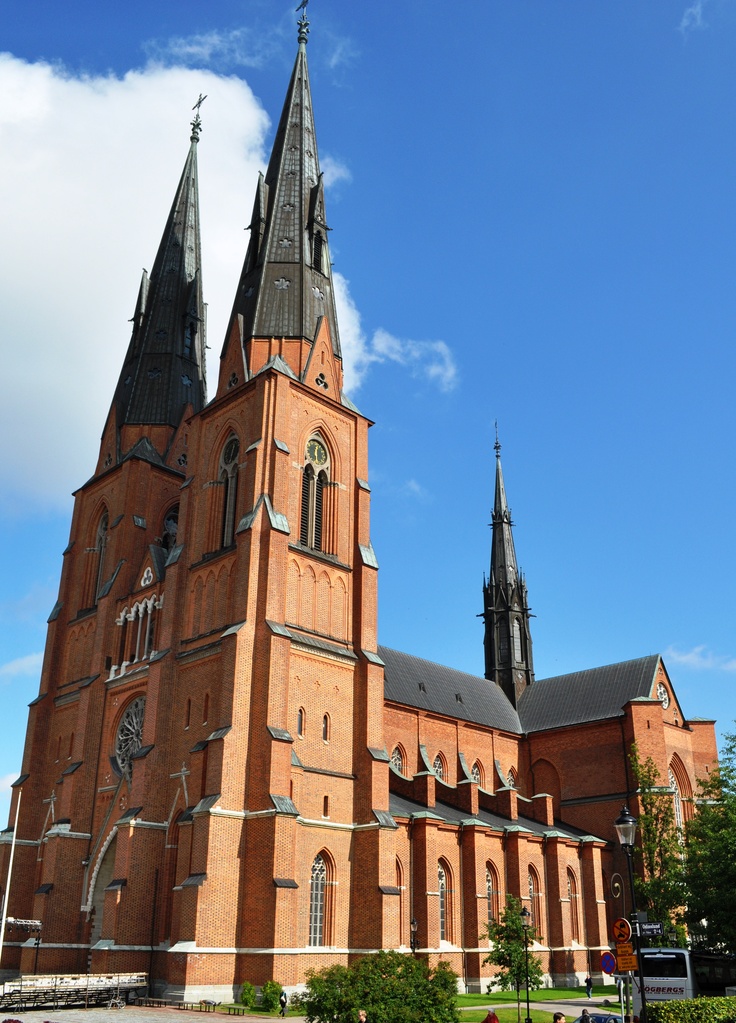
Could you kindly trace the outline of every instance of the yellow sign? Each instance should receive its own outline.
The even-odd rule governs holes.
[[[627,943],[617,943],[616,948],[617,956],[630,956],[634,955],[634,951],[632,943],[625,942]]]
[[[619,972],[635,971],[639,968],[636,955],[617,955],[617,964]]]

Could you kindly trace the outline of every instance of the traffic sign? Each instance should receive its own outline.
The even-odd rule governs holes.
[[[634,955],[622,955],[617,958],[619,972],[636,971],[638,967],[637,957]]]
[[[658,937],[664,935],[664,925],[660,922],[647,922],[649,921],[640,923],[640,927],[642,936],[651,937]]]
[[[617,957],[629,955],[634,955],[634,950],[632,944],[628,942],[624,943],[617,943],[616,948],[616,953]]]
[[[629,922],[626,918],[618,918],[613,925],[613,934],[615,942],[626,942],[630,940],[632,932],[631,926]]]
[[[601,958],[601,969],[608,974],[613,974],[616,970],[616,957],[609,951],[602,953]]]

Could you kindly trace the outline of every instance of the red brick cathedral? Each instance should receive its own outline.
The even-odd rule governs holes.
[[[214,397],[207,402],[197,166],[199,118],[151,274],[143,273],[130,338],[91,477],[77,492],[57,602],[51,614],[39,694],[31,704],[22,771],[14,786],[9,828],[1,834],[0,880],[5,892],[18,800],[20,804],[8,913],[42,921],[40,972],[148,970],[156,993],[170,997],[230,999],[243,980],[299,986],[307,971],[383,948],[447,959],[471,989],[490,976],[484,930],[511,892],[530,910],[536,932],[535,949],[555,983],[574,983],[599,968],[599,951],[608,947],[610,918],[624,912],[613,874],[623,871],[612,825],[624,801],[639,809],[627,756],[633,741],[656,760],[682,821],[698,780],[716,760],[713,723],[686,717],[661,659],[656,655],[554,679],[534,680],[526,585],[518,570],[498,448],[490,575],[484,587],[485,677],[474,677],[377,644],[377,558],[371,543],[367,420],[345,396],[324,197],[306,57],[308,23],[301,19],[296,60],[266,174],[256,184],[250,239],[224,343]],[[5,934],[2,967],[32,972],[36,949],[10,928]]]

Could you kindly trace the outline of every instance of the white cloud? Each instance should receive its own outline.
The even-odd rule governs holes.
[[[7,796],[10,792],[12,783],[18,778],[18,772],[0,776],[0,795]],[[1,819],[6,820],[5,815]]]
[[[444,341],[419,341],[399,339],[382,328],[375,330],[370,341],[363,330],[360,314],[349,293],[349,281],[336,271],[333,275],[340,335],[345,367],[345,389],[349,392],[357,390],[370,366],[376,363],[394,362],[404,366],[414,377],[426,379],[444,392],[448,392],[456,386],[458,379],[457,369],[451,349]]]
[[[260,68],[275,49],[275,35],[242,28],[238,28],[227,32],[214,30],[206,33],[168,39],[164,42],[153,40],[146,42],[145,50],[151,61],[162,64],[168,64],[203,66],[221,71],[241,67]]]
[[[329,187],[341,181],[351,182],[352,175],[347,165],[326,154],[320,161],[320,168],[324,176],[325,187]]]
[[[198,153],[203,230],[205,297],[209,304],[210,382],[216,381],[217,358],[244,254],[257,172],[265,161],[264,140],[269,120],[244,81],[203,71],[155,67],[129,72],[124,76],[71,77],[63,69],[0,54],[0,129],[3,138],[0,189],[14,200],[3,204],[0,225],[6,257],[0,287],[3,309],[1,336],[7,385],[0,408],[0,430],[6,439],[0,469],[0,497],[8,514],[22,511],[21,497],[67,504],[64,496],[87,479],[96,460],[99,438],[126,346],[142,265],[150,269],[187,152],[192,105],[200,91],[209,97],[202,111],[204,126]]]
[[[0,211],[0,230],[6,257],[0,287],[3,315],[0,331],[6,383],[0,410],[0,433],[6,440],[0,465],[0,511],[9,516],[23,515],[30,504],[68,508],[70,492],[88,479],[97,457],[100,436],[127,344],[142,266],[151,267],[188,148],[192,104],[201,92],[209,97],[202,108],[203,130],[198,149],[205,298],[208,304],[208,374],[210,395],[216,387],[219,354],[246,247],[256,178],[268,158],[264,146],[269,120],[245,81],[203,70],[154,65],[119,76],[74,76],[61,66],[28,62],[0,52],[0,130],[4,142],[0,158],[0,193],[13,198]],[[355,391],[371,365],[391,361],[447,391],[455,384],[457,370],[445,342],[402,341],[380,329],[367,341],[346,279],[334,274],[348,391]],[[220,37],[183,41],[193,56],[227,47]],[[324,161],[330,182],[349,181],[349,170],[337,160]],[[238,35],[228,37],[234,53]]]
[[[689,650],[679,650],[674,647],[669,647],[664,654],[665,661],[684,667],[702,671],[736,672],[736,658],[724,655],[717,655],[707,649],[706,645],[698,645]]]
[[[708,0],[695,0],[684,12],[678,27],[680,32],[684,34],[690,31],[697,30],[701,30],[707,27],[703,14],[704,8]]]
[[[43,656],[43,652],[38,652],[15,659],[0,666],[0,678],[9,679],[20,677],[39,676],[41,671]]]

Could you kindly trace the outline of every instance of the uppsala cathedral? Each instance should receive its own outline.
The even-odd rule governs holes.
[[[153,268],[141,281],[130,338],[91,477],[77,491],[56,606],[51,611],[39,693],[31,703],[22,771],[14,785],[9,827],[0,835],[0,883],[5,894],[11,846],[16,850],[7,909],[12,917],[42,920],[38,972],[147,971],[155,994],[176,998],[230,1000],[243,980],[300,986],[307,972],[383,948],[448,960],[471,990],[488,981],[486,926],[513,893],[530,910],[535,931],[534,951],[556,984],[579,983],[589,970],[598,977],[601,950],[609,948],[611,919],[624,913],[612,875],[625,871],[612,824],[624,802],[639,810],[628,757],[633,742],[655,761],[672,794],[678,823],[687,818],[697,781],[717,760],[713,723],[687,717],[659,655],[543,680],[535,679],[526,584],[518,568],[497,444],[490,570],[484,589],[485,677],[476,677],[381,646],[377,632],[378,561],[370,540],[369,422],[345,395],[325,203],[306,58],[308,23],[301,18],[296,59],[267,171],[256,182],[250,239],[222,351],[214,395],[207,401],[197,168],[199,116]],[[32,973],[36,948],[12,929],[6,932],[1,966]]]

